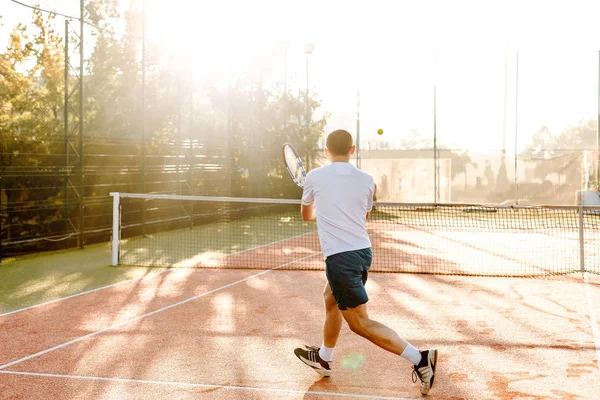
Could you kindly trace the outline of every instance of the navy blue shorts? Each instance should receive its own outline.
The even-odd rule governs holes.
[[[364,285],[367,281],[368,271],[371,265],[372,259],[372,255],[371,248],[364,249],[351,251],[334,254],[326,258],[326,274],[328,282],[339,309],[344,311],[348,308],[354,308],[369,301]]]

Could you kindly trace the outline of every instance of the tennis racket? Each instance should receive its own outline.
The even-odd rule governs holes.
[[[295,184],[303,189],[306,176],[306,171],[304,167],[301,159],[298,153],[291,143],[285,143],[283,146],[283,156],[284,162],[289,173],[291,177]]]

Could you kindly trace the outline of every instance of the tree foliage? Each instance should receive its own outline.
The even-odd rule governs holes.
[[[41,12],[34,11],[32,25],[18,24],[11,33],[6,49],[0,56],[0,140],[2,157],[0,163],[3,172],[2,183],[7,201],[3,218],[12,229],[8,230],[7,236],[25,238],[49,231],[51,222],[61,218],[61,178],[54,167],[61,157],[61,143],[59,136],[63,127],[60,117],[62,113],[63,71],[63,49],[61,39],[53,29],[53,17],[44,18]],[[41,202],[45,205],[55,207],[40,207]]]
[[[557,135],[553,135],[547,126],[543,126],[533,135],[531,145],[521,154],[521,158],[535,166],[534,173],[534,178],[544,181],[554,175],[576,185],[580,185],[581,166],[583,151],[596,150],[596,120],[582,120],[578,124],[567,127],[564,131]]]

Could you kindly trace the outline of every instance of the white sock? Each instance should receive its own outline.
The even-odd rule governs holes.
[[[402,357],[407,360],[411,362],[412,364],[417,365],[420,363],[421,359],[421,354],[419,350],[414,347],[410,344],[407,344],[401,356]]]
[[[331,362],[333,354],[334,348],[332,348],[326,347],[324,344],[320,347],[319,352],[319,357],[323,360],[327,362]]]

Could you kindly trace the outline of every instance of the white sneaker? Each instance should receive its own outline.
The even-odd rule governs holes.
[[[421,351],[422,359],[419,365],[413,365],[413,382],[417,382],[417,376],[421,381],[421,394],[423,395],[427,394],[433,385],[434,381],[437,358],[438,353],[437,349],[428,349],[430,350]]]

